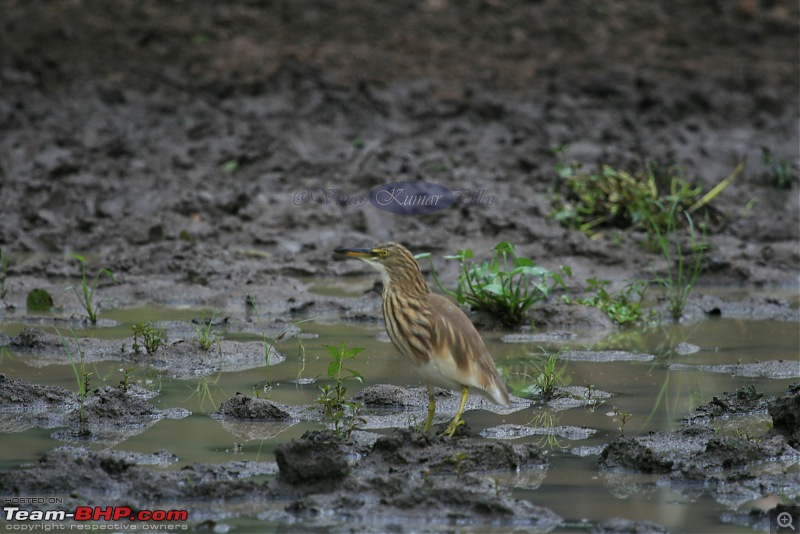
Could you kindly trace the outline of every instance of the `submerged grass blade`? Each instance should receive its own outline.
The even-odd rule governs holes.
[[[88,392],[87,383],[88,375],[85,370],[85,365],[83,356],[83,352],[80,346],[80,343],[74,331],[70,329],[79,351],[79,359],[80,369],[73,356],[71,350],[66,340],[58,328],[54,327],[68,356],[77,384],[80,403],[79,412],[79,416],[80,424],[83,425],[84,421],[84,412],[85,398]]]

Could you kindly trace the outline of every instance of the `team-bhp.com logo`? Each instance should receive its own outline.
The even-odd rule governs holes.
[[[162,530],[169,524],[169,530],[188,529],[187,525],[176,525],[175,522],[187,522],[189,513],[185,510],[137,510],[124,506],[113,507],[87,506],[77,506],[73,513],[62,510],[25,510],[17,506],[7,506],[3,508],[4,518],[8,523],[5,529],[14,531],[53,530],[53,528],[42,529],[45,524],[50,523],[49,527],[55,527],[59,530],[71,530],[73,526],[78,526],[81,524],[64,525],[63,523],[69,520],[76,522],[104,521],[109,522],[124,522],[130,530]]]

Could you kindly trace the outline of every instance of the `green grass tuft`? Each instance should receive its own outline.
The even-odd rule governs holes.
[[[653,226],[663,232],[670,223],[670,211],[675,209],[692,213],[707,205],[739,175],[744,167],[744,163],[737,166],[735,170],[704,195],[701,187],[691,184],[676,166],[660,166],[650,163],[643,169],[633,172],[616,169],[608,165],[599,165],[594,172],[586,172],[580,163],[567,164],[560,161],[556,166],[558,178],[552,200],[553,210],[550,215],[566,227],[580,230],[590,236],[597,236],[599,228],[643,228],[650,232]]]
[[[332,420],[335,432],[348,440],[352,433],[365,420],[360,416],[360,412],[363,407],[362,403],[349,401],[346,397],[346,388],[344,384],[346,379],[354,379],[362,383],[364,379],[360,373],[344,364],[346,360],[354,358],[365,349],[357,346],[348,350],[343,342],[338,347],[330,345],[323,345],[331,358],[327,370],[327,378],[335,380],[335,384],[321,386],[316,402],[322,406],[324,416]]]
[[[219,337],[212,329],[215,316],[213,315],[207,319],[203,318],[196,329],[197,341],[201,349],[207,352],[215,345],[221,350],[220,340]]]
[[[69,359],[76,380],[79,397],[79,412],[80,434],[82,435],[87,432],[84,426],[85,420],[85,416],[84,411],[86,398],[89,394],[91,373],[87,371],[82,348],[75,332],[70,329],[71,333],[79,352],[78,362],[77,363],[66,340],[58,328],[55,328]]]
[[[105,275],[113,283],[115,283],[114,273],[109,269],[105,268],[101,269],[97,272],[92,281],[88,281],[85,257],[77,254],[71,254],[70,256],[78,261],[81,265],[82,276],[80,288],[72,286],[66,288],[72,290],[87,313],[89,319],[92,324],[96,324],[100,307],[94,303],[94,295],[100,279],[101,275]]]
[[[147,321],[138,323],[132,326],[132,330],[134,338],[132,348],[137,354],[143,346],[147,354],[154,354],[160,348],[166,345],[167,340],[164,330],[151,321]],[[141,340],[142,345],[138,344]]]
[[[654,220],[649,223],[658,246],[667,263],[667,276],[654,280],[662,289],[662,294],[668,305],[668,310],[673,320],[680,320],[689,296],[699,276],[703,270],[703,264],[708,245],[703,241],[699,239],[691,217],[685,210],[682,213],[687,222],[689,243],[684,248],[678,229],[678,206],[676,202],[669,212],[666,227],[662,229]]]
[[[552,272],[535,264],[531,259],[517,256],[515,246],[505,241],[495,245],[492,260],[481,262],[474,261],[474,252],[469,249],[461,250],[455,255],[445,257],[459,262],[460,272],[456,291],[451,291],[443,287],[431,262],[433,275],[437,285],[441,291],[457,299],[460,304],[469,306],[473,310],[486,312],[501,321],[505,326],[513,327],[523,323],[529,310],[535,303],[547,298],[557,287],[566,288],[562,274],[571,276],[571,268],[562,265],[560,273]],[[430,258],[430,254],[419,254],[417,259]]]
[[[635,281],[626,285],[623,289],[616,293],[610,293],[606,288],[612,283],[607,280],[598,280],[595,276],[587,280],[589,290],[594,292],[593,296],[575,299],[575,302],[587,306],[596,307],[605,313],[616,323],[620,325],[642,323],[647,317],[642,309],[643,298],[648,286],[647,282],[641,281]]]
[[[511,392],[515,395],[528,398],[532,397],[551,398],[555,393],[557,386],[564,386],[568,380],[564,376],[567,368],[566,364],[558,367],[558,354],[553,354],[541,348],[541,355],[529,357],[516,363],[509,367],[504,369],[505,375],[509,377],[508,386]]]

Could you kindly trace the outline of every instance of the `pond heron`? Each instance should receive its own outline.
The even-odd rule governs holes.
[[[403,354],[422,377],[427,389],[429,399],[428,412],[424,430],[428,432],[435,414],[434,386],[461,392],[461,402],[455,416],[443,433],[451,437],[462,423],[461,417],[471,389],[498,404],[505,406],[510,404],[508,393],[492,359],[476,329],[459,307],[445,297],[431,292],[422,275],[417,261],[407,248],[397,243],[384,243],[371,248],[338,248],[333,252],[362,260],[381,272],[383,284],[382,310],[387,332],[394,346]]]

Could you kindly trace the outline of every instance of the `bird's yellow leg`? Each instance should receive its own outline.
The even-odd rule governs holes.
[[[443,435],[447,436],[452,437],[458,427],[464,424],[464,420],[461,420],[461,416],[465,408],[466,403],[469,395],[469,391],[467,385],[462,385],[462,393],[461,402],[458,410],[455,416],[443,433]]]
[[[431,385],[426,383],[429,398],[428,413],[423,432],[427,432],[430,428],[435,414],[435,405],[434,390]]]

